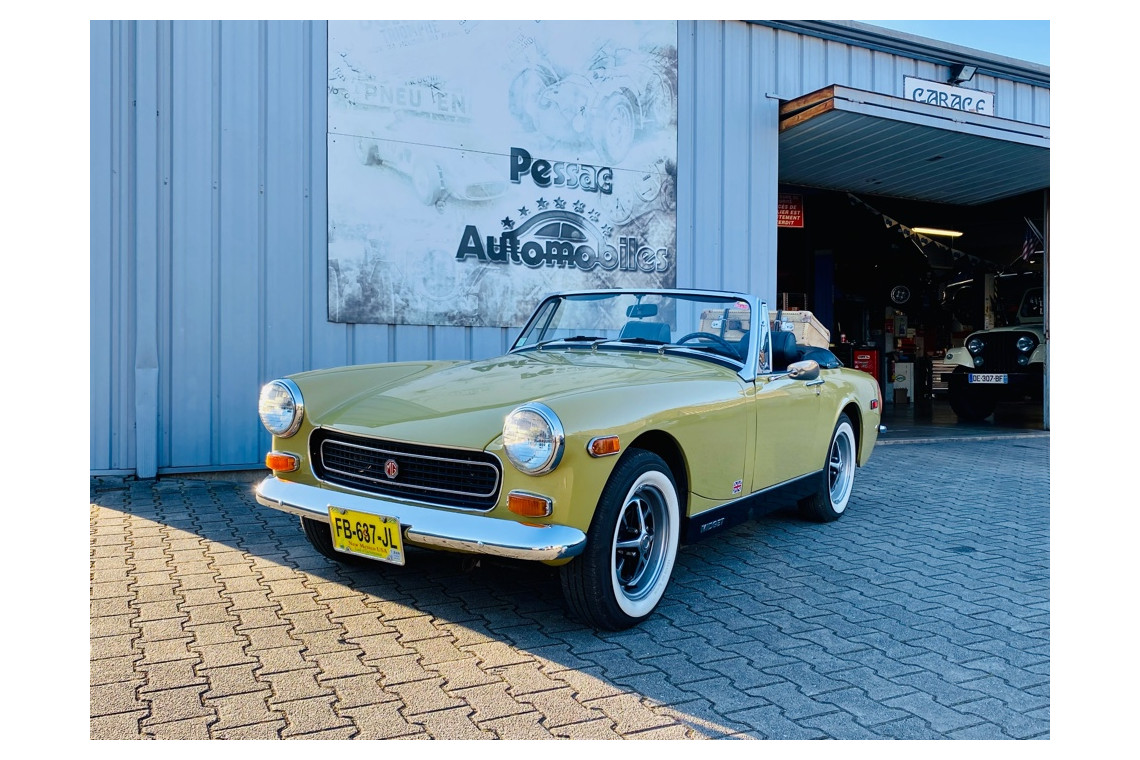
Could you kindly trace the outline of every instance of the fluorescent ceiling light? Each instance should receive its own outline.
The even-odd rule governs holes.
[[[962,236],[962,232],[958,231],[924,227],[912,227],[913,232],[926,235],[941,236],[956,238]]]

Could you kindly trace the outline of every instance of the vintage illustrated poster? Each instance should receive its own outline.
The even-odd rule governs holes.
[[[672,21],[387,21],[328,23],[328,118],[329,320],[352,323],[521,326],[541,296],[556,290],[604,287],[673,287],[676,275],[677,31]]]

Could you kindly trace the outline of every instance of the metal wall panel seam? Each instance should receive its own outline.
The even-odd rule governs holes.
[[[117,121],[112,126],[114,156],[112,162],[118,171],[115,187],[115,214],[113,222],[112,263],[118,273],[113,299],[115,320],[111,337],[118,352],[115,366],[117,373],[115,400],[118,411],[117,442],[114,449],[113,468],[136,469],[134,428],[135,430],[134,323],[134,263],[131,253],[132,245],[134,162],[133,127],[134,68],[133,63],[135,22],[124,21],[113,24],[117,37],[116,60],[118,68],[113,77],[119,86],[112,112]]]
[[[221,333],[222,229],[221,190],[222,162],[222,30],[220,21],[212,21],[210,32],[211,47],[210,66],[211,92],[210,96],[211,150],[210,160],[211,204],[209,223],[211,247],[211,265],[210,288],[211,312],[210,337],[211,341],[210,404],[209,424],[212,462],[222,462],[222,412],[221,407],[222,387],[221,364],[222,348]]]
[[[257,378],[267,378],[267,349],[269,344],[268,325],[268,288],[267,209],[266,186],[267,164],[268,78],[267,21],[258,21],[257,26],[257,54],[256,59],[258,67],[257,90],[257,138],[256,142],[258,199],[257,206],[257,266],[258,332]]]
[[[89,186],[91,206],[89,224],[90,247],[89,318],[89,338],[91,347],[89,363],[89,401],[90,405],[89,452],[90,467],[95,470],[111,467],[114,443],[112,419],[115,407],[113,394],[118,341],[112,333],[114,301],[112,291],[115,285],[113,272],[112,223],[115,205],[114,186],[118,172],[114,171],[111,128],[114,104],[113,27],[110,21],[92,21],[89,28],[90,90],[89,139],[90,161]]]
[[[156,469],[171,464],[170,423],[171,419],[172,307],[173,206],[171,187],[173,111],[173,47],[172,42],[173,22],[167,20],[157,22],[156,70],[157,86],[157,152],[156,163],[158,170],[156,252],[156,343],[158,367],[158,397],[156,401]]]
[[[220,374],[219,425],[215,435],[220,441],[220,463],[249,462],[257,443],[257,434],[251,427],[234,426],[251,414],[256,402],[260,362],[264,352],[264,332],[261,325],[261,299],[265,297],[259,253],[264,243],[262,225],[263,173],[263,143],[261,124],[264,57],[260,43],[262,22],[226,21],[221,24],[221,176],[220,180],[221,270],[219,297],[221,358],[218,369]]]
[[[756,253],[759,257],[758,271],[753,275],[753,292],[771,305],[775,304],[777,283],[776,278],[778,266],[776,206],[779,190],[779,101],[770,98],[765,94],[774,89],[779,81],[778,62],[778,30],[758,26],[753,35],[754,71],[759,81],[755,84],[757,115],[752,127],[760,167],[753,167],[753,176],[758,195],[755,201],[753,222],[756,227]]]
[[[135,289],[135,426],[136,466],[139,478],[152,478],[157,474],[158,458],[157,446],[159,392],[157,279],[158,275],[158,201],[156,184],[158,177],[158,120],[157,116],[158,74],[157,70],[158,40],[156,22],[136,22],[135,48],[135,84],[133,123],[133,141],[135,157],[132,175],[133,218],[131,254],[136,268]]]
[[[313,112],[314,98],[314,86],[312,66],[312,40],[313,22],[303,20],[301,30],[301,83],[302,93],[301,143],[302,201],[301,235],[302,277],[300,286],[302,303],[302,369],[309,370],[313,365],[312,347],[313,333],[313,300],[312,291],[305,281],[305,275],[312,271],[313,252],[312,247],[313,208],[312,195],[312,136],[311,121],[305,117]]]
[[[694,224],[695,174],[691,168],[695,151],[695,92],[696,88],[695,41],[696,21],[678,21],[677,27],[678,41],[678,116],[676,241],[677,286],[686,287],[692,285],[692,252],[694,248]]]

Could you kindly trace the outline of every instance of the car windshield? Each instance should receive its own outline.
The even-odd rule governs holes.
[[[622,350],[655,350],[678,352],[743,363],[747,356],[751,322],[751,310],[748,302],[729,295],[685,293],[623,292],[614,291],[559,295],[544,301],[514,344],[512,351],[557,348],[590,348]]]

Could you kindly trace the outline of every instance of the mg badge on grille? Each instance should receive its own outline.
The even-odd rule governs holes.
[[[400,471],[397,462],[393,459],[388,459],[385,464],[384,469],[385,475],[390,479],[395,479]]]

